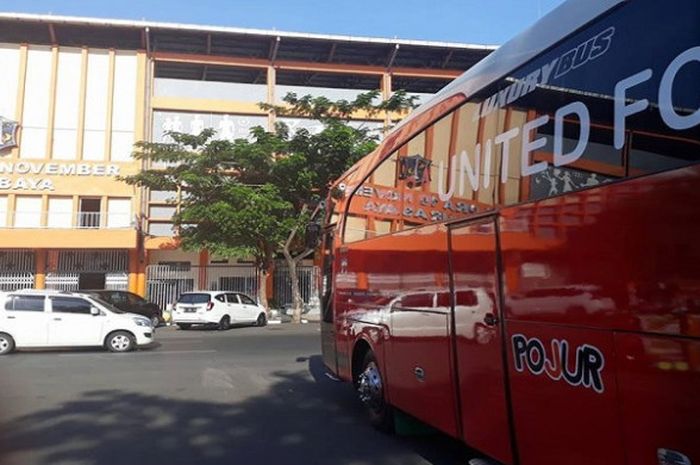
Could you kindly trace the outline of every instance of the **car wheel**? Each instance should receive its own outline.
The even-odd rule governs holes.
[[[226,331],[226,330],[230,329],[231,324],[229,316],[225,315],[221,319],[218,325],[218,329],[222,331]]]
[[[177,325],[179,329],[183,330],[187,330],[190,329],[191,325],[191,324],[178,323]]]
[[[15,345],[14,339],[9,335],[5,333],[0,333],[0,355],[4,355],[10,353],[14,349]]]
[[[265,313],[261,313],[258,317],[256,321],[256,326],[261,327],[262,327],[266,326],[267,323],[267,319]]]
[[[116,331],[108,336],[106,343],[108,350],[119,353],[128,352],[134,349],[136,345],[134,338],[130,333],[123,331]]]
[[[159,326],[160,322],[160,318],[156,315],[153,315],[151,318],[151,322],[153,327],[155,328]]]
[[[392,407],[385,400],[383,379],[376,359],[372,351],[368,351],[363,360],[361,371],[356,381],[356,387],[360,400],[363,403],[371,424],[379,430],[388,432],[393,429],[393,414]]]

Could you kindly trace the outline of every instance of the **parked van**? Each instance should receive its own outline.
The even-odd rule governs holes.
[[[56,347],[101,346],[113,352],[127,352],[152,343],[155,331],[149,319],[140,315],[124,312],[108,303],[88,294],[47,290],[22,290],[13,292],[0,292],[0,356],[9,353],[15,349],[46,347]]]

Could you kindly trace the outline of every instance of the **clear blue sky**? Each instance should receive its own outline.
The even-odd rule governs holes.
[[[436,40],[483,44],[501,44],[536,21],[539,17],[560,4],[564,0],[409,0],[399,1],[363,0],[180,0],[4,0],[0,2],[0,11],[129,19],[268,29],[299,32],[341,34],[409,39]]]

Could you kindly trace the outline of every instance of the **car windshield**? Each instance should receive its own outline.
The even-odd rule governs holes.
[[[94,294],[90,294],[91,299],[95,301],[108,310],[114,313],[121,314],[128,313],[124,311],[119,309],[112,304]]]
[[[206,303],[210,301],[210,294],[194,293],[190,294],[183,294],[178,298],[178,303],[191,304],[197,304]]]

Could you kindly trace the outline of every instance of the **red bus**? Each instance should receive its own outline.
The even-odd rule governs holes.
[[[356,164],[338,181],[323,232],[322,337],[324,363],[337,377],[354,383],[374,425],[389,428],[393,411],[399,410],[469,444],[492,460],[503,464],[636,465],[700,464],[700,4],[697,0],[657,1],[580,0],[567,2],[462,75],[393,130],[374,152]]]

